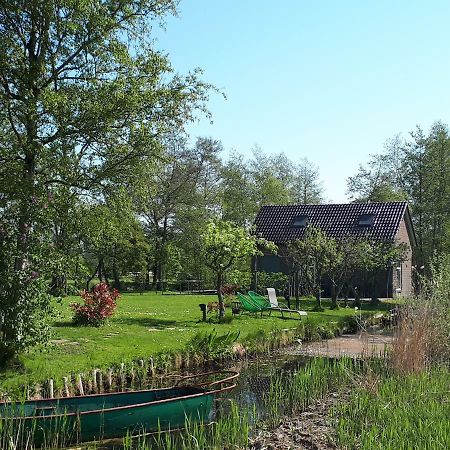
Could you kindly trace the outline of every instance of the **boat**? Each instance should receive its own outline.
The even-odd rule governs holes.
[[[0,421],[3,421],[3,430],[7,426],[11,427],[22,435],[22,439],[31,440],[36,445],[56,441],[60,442],[63,435],[65,443],[82,442],[120,437],[131,434],[140,434],[154,431],[183,428],[187,420],[192,422],[205,421],[209,417],[215,395],[233,389],[236,385],[236,379],[240,373],[230,370],[223,370],[181,377],[169,388],[96,394],[72,397],[64,397],[36,400],[30,400],[20,403],[0,402]],[[210,380],[200,381],[206,378]]]

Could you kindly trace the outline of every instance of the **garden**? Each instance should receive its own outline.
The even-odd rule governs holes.
[[[201,69],[179,72],[156,38],[178,9],[178,0],[7,0],[0,5],[0,450],[67,448],[72,443],[90,449],[156,449],[305,448],[355,450],[447,449],[450,433],[449,365],[450,357],[450,133],[447,125],[436,121],[427,133],[418,127],[405,138],[397,136],[348,179],[348,204],[328,205],[317,167],[306,158],[292,160],[283,153],[266,154],[256,145],[244,155],[224,148],[219,139],[188,134],[198,120],[212,121],[208,99],[225,93],[206,80]],[[363,354],[352,357],[310,358],[303,351],[311,341],[329,340],[346,333],[358,333],[356,339],[365,340],[368,325],[377,325],[379,332],[389,334],[391,344],[382,355]],[[149,412],[132,422],[135,405],[152,408],[152,427],[146,428]],[[259,211],[276,206],[265,220],[269,236],[258,229]],[[86,419],[95,443],[82,444],[81,421]],[[48,437],[44,425],[56,418],[57,426]],[[193,378],[205,370],[212,379],[204,383]],[[266,299],[267,288],[276,289],[278,297]],[[170,429],[172,416],[177,416],[179,430]],[[105,444],[101,441],[110,431],[116,439]],[[235,374],[217,382],[216,373]],[[342,178],[334,167],[334,185]],[[284,207],[292,208],[294,215],[283,215]],[[179,409],[163,408],[176,401]],[[276,216],[286,219],[277,225]]]
[[[307,324],[313,324],[317,330],[313,339],[333,337],[347,328],[353,331],[355,325],[352,321],[356,311],[352,308],[329,309],[329,301],[325,300],[326,308],[321,312],[314,312],[316,301],[312,298],[301,299],[300,307],[308,312],[308,317],[301,320],[294,316],[283,319],[277,312],[254,315],[242,313],[233,318],[231,312],[231,308],[226,308],[226,316],[230,323],[219,323],[216,311],[209,313],[207,322],[201,322],[202,316],[199,304],[217,300],[217,296],[205,295],[156,294],[151,292],[142,294],[136,293],[122,294],[117,301],[117,311],[100,327],[79,326],[73,319],[74,312],[70,305],[81,299],[76,297],[67,297],[59,303],[54,302],[59,315],[52,326],[52,334],[48,345],[35,348],[22,356],[16,366],[0,373],[0,389],[4,391],[21,389],[25,386],[53,378],[55,382],[72,373],[89,372],[96,368],[107,369],[112,366],[166,354],[183,353],[192,339],[200,333],[215,331],[221,335],[231,332],[239,332],[237,341],[249,344],[253,338],[256,349],[258,339],[262,341],[270,339],[270,333],[285,330],[294,330]],[[375,306],[368,304],[363,306],[363,311],[368,314],[387,311],[394,306],[388,303]],[[299,334],[296,338],[305,338]]]

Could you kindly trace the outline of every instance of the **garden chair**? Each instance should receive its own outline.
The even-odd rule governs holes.
[[[256,313],[260,312],[262,317],[263,310],[264,311],[268,309],[267,305],[264,306],[256,303],[250,298],[238,292],[236,292],[236,296],[237,295],[243,309],[244,310],[248,312],[255,313]]]
[[[281,312],[282,319],[283,317],[284,319],[283,308],[277,307],[273,307],[267,298],[264,297],[253,291],[249,291],[248,294],[252,301],[265,309],[270,311],[269,315],[270,315],[272,311],[277,311]]]
[[[267,288],[267,291],[270,304],[272,309],[281,311],[280,312],[284,318],[283,313],[288,312],[291,316],[293,312],[294,313],[299,314],[300,320],[302,316],[307,316],[307,312],[305,311],[297,310],[284,307],[281,307],[278,302],[275,289],[273,288]]]

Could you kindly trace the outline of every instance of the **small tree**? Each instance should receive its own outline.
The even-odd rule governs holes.
[[[265,240],[254,235],[248,230],[242,227],[236,227],[233,223],[225,221],[218,221],[216,222],[210,222],[202,236],[203,255],[205,264],[213,271],[216,281],[216,286],[219,304],[219,315],[221,318],[224,314],[224,306],[222,292],[224,273],[228,270],[239,260],[257,255],[262,255],[261,247],[265,248],[276,253],[276,246],[271,242]]]
[[[353,236],[348,236],[336,241],[337,254],[333,265],[331,266],[328,274],[331,282],[332,290],[331,297],[332,303],[331,308],[337,308],[337,299],[341,294],[345,285],[349,286],[355,274],[361,271],[366,265],[366,261],[367,255],[370,251],[370,242]],[[347,293],[348,296],[348,288]]]
[[[301,268],[301,278],[303,282],[311,292],[315,295],[317,302],[317,307],[321,309],[321,281],[325,275],[328,275],[337,263],[338,257],[338,253],[336,241],[332,238],[328,237],[323,231],[310,225],[305,232],[304,238],[292,241],[288,244],[288,249],[289,255],[293,258],[295,265]]]

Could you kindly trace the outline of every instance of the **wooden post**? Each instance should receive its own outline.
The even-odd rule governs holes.
[[[68,383],[68,377],[63,377],[64,389],[64,395],[69,398],[70,394]]]
[[[103,378],[101,370],[98,370],[97,373],[97,385],[98,393],[102,393],[103,391]]]
[[[92,373],[92,377],[93,389],[96,394],[97,392],[98,387],[97,382],[97,373],[98,369],[94,369]]]
[[[84,396],[84,389],[83,385],[82,376],[80,372],[77,376],[77,382],[78,390],[81,396]]]
[[[154,360],[152,356],[150,359],[150,370],[151,376],[154,376],[155,372],[154,364]]]
[[[49,398],[54,398],[54,383],[53,379],[51,379],[48,381],[49,393]]]
[[[125,368],[125,364],[123,363],[121,363],[120,375],[121,379],[121,389],[123,390],[125,386],[125,374],[124,372]]]
[[[130,375],[131,378],[130,383],[130,387],[134,388],[135,375],[134,366],[134,362],[131,362]]]
[[[113,380],[112,382],[113,369],[111,367],[108,372],[108,390],[111,391],[112,389]]]

